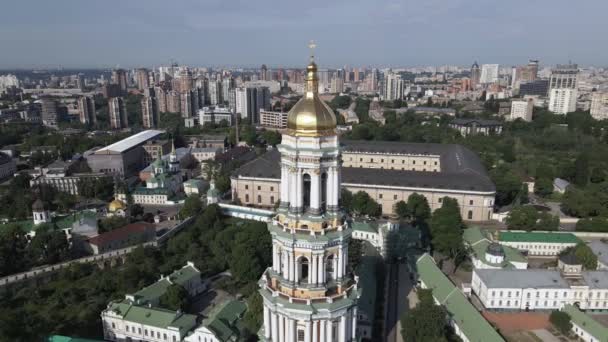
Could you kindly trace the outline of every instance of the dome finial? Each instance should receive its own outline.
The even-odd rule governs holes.
[[[316,47],[316,42],[315,44],[314,40],[310,40],[308,46],[310,50],[310,59],[311,63],[314,62],[314,50]]]

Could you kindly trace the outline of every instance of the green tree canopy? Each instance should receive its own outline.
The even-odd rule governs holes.
[[[192,216],[194,216],[201,212],[202,208],[202,204],[201,200],[198,195],[194,194],[192,194],[185,199],[184,206],[180,209],[180,214],[182,218],[186,218]]]
[[[159,299],[159,305],[164,308],[175,311],[180,310],[184,310],[187,308],[189,296],[187,290],[182,286],[178,284],[173,284],[168,287],[166,291]]]
[[[572,328],[571,318],[570,315],[565,312],[556,310],[551,312],[549,319],[553,326],[561,332],[562,334],[569,335]]]
[[[413,309],[406,311],[401,319],[402,327],[401,333],[404,341],[423,342],[447,342],[448,329],[447,328],[447,313],[443,307],[435,304],[432,298],[431,290],[418,289],[420,302]]]
[[[419,222],[426,221],[431,216],[431,212],[429,204],[425,196],[417,193],[413,193],[408,197],[407,206],[408,213],[415,222]]]
[[[442,200],[442,206],[434,211],[430,220],[430,231],[432,244],[435,250],[451,258],[456,257],[464,248],[462,237],[464,225],[460,214],[460,210],[456,200],[445,196]]]

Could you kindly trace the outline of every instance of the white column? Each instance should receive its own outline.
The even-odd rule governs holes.
[[[324,278],[325,274],[324,256],[323,255],[319,255],[318,258],[318,266],[317,271],[318,269],[317,283],[320,284],[324,284],[325,282]]]
[[[321,320],[320,322],[319,320],[320,330],[320,341],[318,342],[324,342],[327,340],[326,331],[326,327],[327,321],[323,320]]]
[[[320,191],[319,193],[320,185],[320,177],[318,174],[312,173],[311,176],[311,184],[310,203],[310,207],[313,209],[319,209],[320,207]]]
[[[289,322],[289,337],[285,340],[288,342],[296,342],[296,320],[292,319],[290,319]]]
[[[304,333],[305,338],[305,342],[311,342],[311,321],[306,321],[305,324],[305,335]]]
[[[339,246],[338,253],[338,263],[337,278],[342,278],[343,274],[342,272],[343,270],[343,260],[344,256],[343,251],[341,246]]]
[[[297,170],[296,181],[297,185],[296,190],[296,205],[299,209],[303,207],[303,176],[302,171],[303,170],[299,169]]]
[[[326,190],[325,188],[326,196],[326,205],[328,208],[331,204],[331,200],[333,191],[331,173],[331,169],[328,169],[326,172],[327,177],[326,180]]]
[[[289,193],[288,189],[289,185],[289,177],[288,168],[284,166],[282,166],[281,171],[281,191],[280,196],[281,196],[280,200],[284,202],[289,202]]]
[[[294,269],[294,280],[296,283],[300,281],[301,273],[301,268],[299,263],[295,257],[295,254],[294,256],[294,263],[293,261]]]
[[[319,342],[319,337],[318,339],[319,331],[319,322],[317,321],[313,321],[312,324],[313,324],[312,329],[312,342]]]
[[[297,205],[297,186],[296,182],[297,182],[296,174],[291,172],[289,174],[289,181],[287,190],[289,193],[290,203],[290,207],[296,207]]]
[[[352,339],[355,340],[356,338],[357,317],[357,307],[354,307],[352,310],[352,326],[351,324],[352,330]]]
[[[271,336],[270,315],[270,311],[268,307],[264,306],[263,311],[264,309],[264,335],[266,339],[269,339]]]
[[[340,319],[340,335],[339,340],[342,341],[346,342],[347,341],[346,332],[346,316],[348,315],[344,314]]]
[[[338,277],[339,268],[338,259],[339,259],[337,255],[334,255],[333,262],[333,276],[335,281]]]
[[[272,267],[273,271],[277,272],[277,252],[278,248],[276,244],[273,241],[273,245],[272,252],[273,255],[272,264],[273,262]]]
[[[343,251],[343,265],[342,274],[345,275],[346,275],[347,268],[348,262],[348,250],[346,247]]]
[[[309,274],[308,283],[311,284],[315,284],[316,282],[316,259],[316,255],[312,254],[310,259],[309,262]]]
[[[289,267],[288,279],[293,282],[295,278],[294,275],[294,260],[293,255],[291,251],[288,251],[288,269]]]
[[[325,323],[327,323],[326,338],[326,342],[334,342],[333,339],[333,324],[331,320],[329,320]]]
[[[279,337],[277,341],[285,341],[284,336],[285,338],[285,320],[284,316],[280,315],[278,316],[279,324]]]
[[[277,316],[277,314],[275,313],[271,313],[271,319],[272,337],[272,341],[278,341]]]

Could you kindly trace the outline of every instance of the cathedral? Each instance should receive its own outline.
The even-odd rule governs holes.
[[[288,113],[288,128],[282,136],[282,142],[278,147],[281,157],[280,206],[268,227],[273,241],[272,266],[265,271],[259,283],[264,303],[263,319],[264,323],[260,333],[261,340],[279,342],[344,342],[356,340],[357,304],[359,296],[355,279],[348,264],[348,245],[352,230],[339,206],[341,157],[334,113],[319,97],[317,67],[312,56],[306,71],[306,94]]]

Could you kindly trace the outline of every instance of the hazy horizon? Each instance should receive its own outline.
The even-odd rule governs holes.
[[[604,15],[608,10],[608,1],[592,0],[582,2],[538,0],[497,3],[480,0],[428,0],[424,2],[379,0],[375,2],[331,1],[310,0],[302,3],[277,2],[269,0],[256,1],[186,0],[173,3],[151,0],[89,2],[74,0],[37,1],[22,0],[5,4],[0,17],[0,42],[3,47],[0,69],[63,68],[67,69],[154,66],[169,64],[172,59],[180,64],[213,67],[230,66],[257,67],[263,63],[271,67],[304,67],[308,55],[307,42],[313,38],[317,43],[316,55],[319,66],[329,68],[352,66],[400,67],[453,65],[468,66],[475,61],[509,66],[527,63],[528,59],[539,59],[543,66],[571,61],[585,66],[607,66],[608,48],[599,38],[608,31]]]

